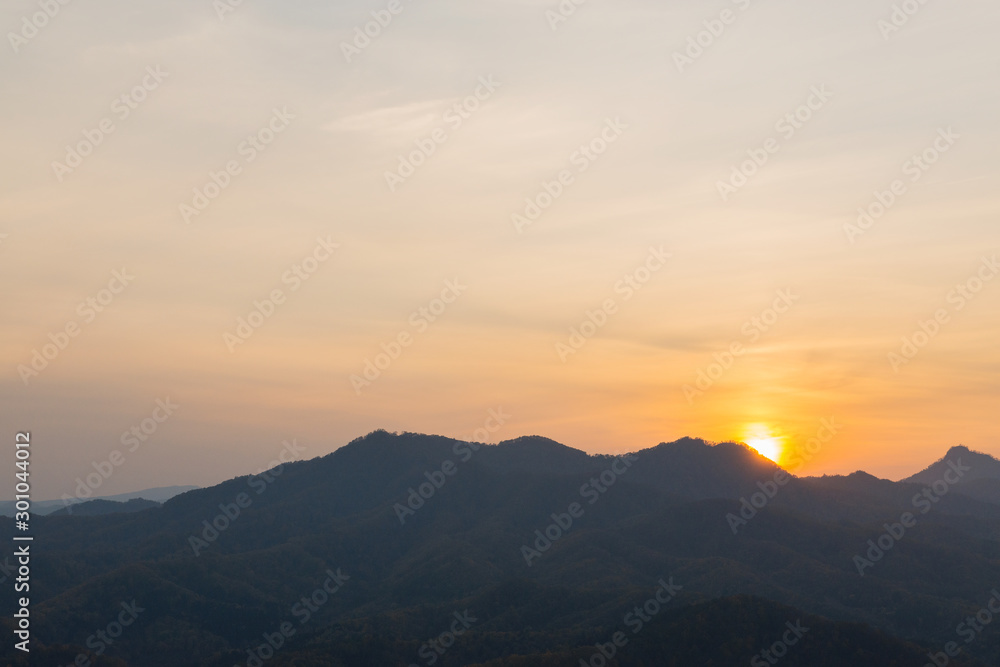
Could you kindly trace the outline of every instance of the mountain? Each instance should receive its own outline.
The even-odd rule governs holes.
[[[973,451],[963,445],[950,448],[945,456],[921,471],[903,480],[904,483],[929,484],[945,478],[945,474],[952,470],[954,465],[963,465],[970,466],[971,470],[964,474],[964,482],[986,479],[995,480],[1000,480],[1000,461],[987,454]]]
[[[83,516],[93,516],[120,513],[136,512],[155,507],[159,507],[161,503],[140,498],[135,498],[124,502],[97,499],[61,509],[51,513],[51,516],[66,516],[70,515]]]
[[[89,500],[104,500],[116,502],[125,502],[129,500],[140,498],[161,503],[183,493],[200,488],[195,486],[171,486],[169,487],[159,487],[133,492],[108,496],[99,496]],[[31,510],[33,514],[42,515],[47,515],[67,507],[67,502],[63,500],[44,500],[32,502]],[[0,501],[0,516],[13,517],[15,512],[14,501]],[[79,504],[87,501],[75,498],[69,501],[75,504]]]
[[[922,483],[884,481],[864,474],[796,479],[743,445],[687,439],[620,456],[592,456],[544,438],[530,436],[492,446],[418,434],[376,431],[325,456],[182,494],[144,512],[98,516],[48,516],[32,519],[37,553],[32,557],[32,628],[51,647],[85,647],[96,629],[107,627],[127,605],[140,610],[135,623],[101,657],[131,665],[249,665],[270,652],[266,665],[436,665],[577,665],[622,630],[630,640],[608,665],[749,664],[783,623],[807,618],[817,629],[782,664],[922,665],[950,642],[961,643],[963,665],[995,664],[1000,656],[1000,633],[989,627],[966,645],[960,624],[984,607],[1000,584],[1000,506],[959,493],[967,477],[977,481],[996,459],[961,461],[971,469],[931,503]],[[664,585],[677,588],[666,603],[651,603]],[[635,634],[636,608],[651,616]],[[4,596],[0,611],[8,620],[15,609]],[[450,649],[438,654],[442,632]]]
[[[671,443],[663,443],[636,455],[643,462],[628,479],[690,499],[727,498],[738,498],[753,487],[757,481],[772,479],[781,468],[744,444],[722,443],[712,446],[700,439],[685,438]]]
[[[952,469],[952,464],[961,463],[973,469],[966,475],[958,492],[967,496],[995,504],[1000,504],[1000,461],[987,454],[973,451],[964,446],[958,446],[950,449],[945,456],[922,471],[902,481],[927,485],[943,479]]]

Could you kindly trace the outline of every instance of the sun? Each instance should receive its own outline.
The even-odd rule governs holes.
[[[758,453],[772,461],[778,463],[781,457],[783,449],[783,438],[773,435],[772,429],[764,424],[750,424],[744,430],[744,439],[747,445],[755,449]]]

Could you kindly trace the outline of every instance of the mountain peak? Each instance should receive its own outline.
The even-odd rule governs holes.
[[[972,468],[968,471],[963,471],[963,478],[965,482],[977,479],[995,479],[1000,480],[1000,460],[988,454],[972,450],[963,445],[952,446],[943,457],[923,470],[901,481],[911,483],[930,484],[942,478],[945,472],[951,469],[954,464]]]
[[[551,449],[580,451],[546,437],[535,435],[528,435],[502,441],[497,446],[503,448],[511,448],[516,449],[536,447],[546,449]]]
[[[670,447],[688,449],[694,449],[702,447],[709,447],[708,443],[703,439],[686,436],[671,442],[662,442],[656,447]]]
[[[543,471],[569,474],[594,467],[595,463],[587,453],[542,436],[530,435],[503,441],[496,445],[486,446],[482,455],[491,467],[510,471],[517,470],[539,472]]]

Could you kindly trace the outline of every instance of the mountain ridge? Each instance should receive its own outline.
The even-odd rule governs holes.
[[[288,617],[291,605],[340,568],[351,578],[270,665],[411,664],[422,642],[435,635],[434,620],[468,608],[482,620],[474,631],[482,647],[442,658],[441,666],[483,663],[519,654],[587,656],[632,605],[647,598],[659,579],[672,576],[683,589],[677,608],[745,594],[832,621],[867,624],[884,639],[872,643],[878,651],[911,655],[891,638],[933,650],[953,638],[955,623],[980,607],[1000,577],[1000,506],[950,491],[860,577],[854,561],[912,506],[921,485],[879,479],[866,474],[815,478],[796,478],[744,445],[686,438],[625,455],[592,455],[534,435],[488,446],[444,437],[375,432],[329,454],[179,495],[159,507],[132,514],[36,517],[32,526],[43,549],[33,558],[33,613],[40,635],[80,647],[121,601],[135,599],[147,609],[140,630],[117,641],[113,656],[139,664],[219,666],[245,663],[248,649]],[[1000,657],[1000,640],[985,635],[967,650],[979,661]],[[146,637],[182,638],[189,655],[165,648],[150,660]],[[366,649],[393,660],[373,663],[356,658]],[[761,648],[735,645],[744,665]],[[671,640],[651,631],[649,651]],[[523,556],[525,545],[539,554],[530,561]],[[848,641],[834,632],[829,642]],[[330,656],[356,656],[331,663]]]

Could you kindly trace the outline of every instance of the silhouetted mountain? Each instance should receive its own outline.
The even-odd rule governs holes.
[[[171,486],[167,487],[158,487],[139,491],[107,496],[96,496],[89,500],[105,500],[119,502],[125,502],[132,499],[140,498],[161,503],[185,492],[199,488],[195,486]],[[67,507],[67,500],[39,500],[32,501],[31,512],[37,515],[47,515]],[[0,501],[0,516],[13,517],[16,510],[14,501]],[[89,501],[75,498],[70,498],[69,502],[79,504]]]
[[[502,442],[496,446],[487,446],[480,451],[484,463],[495,469],[510,472],[528,472],[534,474],[569,474],[591,469],[593,465],[593,459],[584,452],[566,446],[549,439],[537,436],[528,436]]]
[[[98,499],[67,507],[51,513],[51,516],[61,516],[65,515],[88,516],[136,512],[155,507],[159,507],[161,503],[140,498],[136,498],[123,502]]]
[[[637,467],[630,479],[656,487],[668,493],[691,499],[726,498],[738,498],[759,480],[770,479],[780,469],[777,465],[744,444],[724,443],[712,446],[699,439],[686,438],[670,443],[664,443],[640,453],[642,465]]]
[[[628,624],[628,613],[653,598],[664,580],[681,588],[608,665],[746,665],[783,623],[809,616],[818,643],[782,664],[923,665],[921,655],[959,641],[968,665],[994,664],[1000,656],[1000,634],[985,631],[966,644],[955,628],[987,603],[1000,581],[1000,507],[958,493],[971,470],[932,502],[923,483],[883,481],[862,473],[841,477],[794,479],[744,445],[685,439],[620,457],[591,456],[537,436],[487,446],[439,437],[376,431],[326,456],[179,495],[154,509],[128,514],[36,517],[32,523],[38,550],[32,561],[33,629],[49,643],[79,647],[131,604],[144,610],[105,654],[138,665],[241,665],[287,622],[291,631],[267,665],[428,665],[427,642],[445,632],[465,612],[476,618],[435,665],[577,664]],[[338,591],[311,597],[327,583]]]
[[[964,446],[957,446],[950,449],[946,455],[922,471],[900,481],[907,483],[929,484],[945,478],[945,474],[952,469],[952,464],[963,464],[972,468],[965,476],[964,482],[985,479],[1000,480],[1000,461],[987,454],[973,451]]]
[[[958,446],[950,449],[944,457],[922,471],[902,481],[927,485],[943,479],[952,469],[952,464],[957,465],[959,461],[972,469],[965,477],[957,492],[963,495],[990,503],[1000,504],[1000,461],[990,455],[973,451],[964,446]]]
[[[964,495],[986,502],[994,504],[1000,504],[1000,480],[989,478],[980,478],[971,480],[963,485],[959,492]]]

